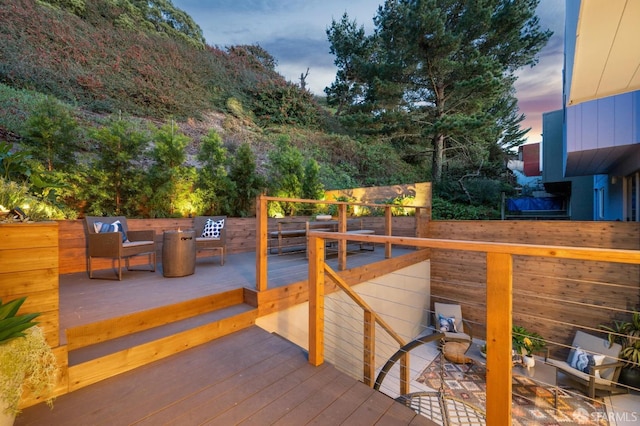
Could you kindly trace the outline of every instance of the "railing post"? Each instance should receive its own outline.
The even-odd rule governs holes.
[[[267,201],[264,195],[259,195],[256,201],[256,283],[256,291],[263,291],[267,290],[267,231],[268,226],[267,211]]]
[[[410,382],[411,378],[410,375],[409,354],[405,353],[400,359],[400,394],[405,395],[410,393]]]
[[[364,377],[364,384],[373,387],[375,379],[375,322],[375,313],[369,310],[364,310],[364,339],[363,343]]]
[[[426,209],[418,207],[415,210],[415,217],[416,237],[421,238],[427,238],[427,229],[428,217]]]
[[[324,246],[325,242],[324,239],[316,237],[310,237],[308,242],[309,262],[309,361],[312,365],[317,366],[321,365],[324,361],[324,265]]]
[[[513,264],[512,255],[508,253],[497,253],[487,252],[487,321],[487,411],[486,424],[491,425],[511,425],[512,377],[512,302]]]
[[[392,236],[392,211],[391,206],[387,205],[385,208],[385,236]],[[390,242],[385,242],[385,258],[390,259],[392,256],[392,246]]]
[[[343,239],[338,239],[338,270],[342,271],[346,270],[347,264],[347,240]],[[338,205],[338,232],[343,233],[347,232],[347,204],[342,203]]]

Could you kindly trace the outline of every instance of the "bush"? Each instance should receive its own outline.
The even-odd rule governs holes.
[[[434,196],[432,200],[432,218],[435,220],[477,220],[500,219],[500,212],[495,208],[484,206],[474,206],[467,204],[453,202]]]

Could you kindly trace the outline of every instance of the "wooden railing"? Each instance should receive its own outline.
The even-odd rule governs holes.
[[[486,331],[487,342],[493,349],[487,353],[487,396],[486,413],[487,424],[496,425],[511,425],[512,361],[512,324],[513,256],[535,256],[551,258],[610,262],[640,265],[640,250],[628,250],[516,244],[387,236],[369,235],[349,235],[342,233],[311,231],[308,236],[309,268],[309,362],[314,365],[321,365],[324,361],[324,324],[325,320],[324,305],[324,287],[326,274],[335,280],[334,275],[324,262],[325,239],[340,240],[351,240],[369,243],[394,244],[417,247],[472,251],[486,253],[487,274],[486,279],[487,306]],[[372,332],[366,329],[364,335],[365,349],[372,338]],[[368,317],[376,314],[369,312]]]
[[[363,371],[364,383],[372,387],[374,383],[375,365],[375,344],[376,340],[375,331],[375,325],[377,324],[395,340],[401,347],[406,344],[405,340],[388,325],[386,321],[371,308],[367,302],[354,291],[338,274],[325,264],[324,271],[338,286],[343,291],[362,309],[364,315],[363,320],[364,348],[363,352],[364,360]],[[400,358],[401,382],[400,394],[405,394],[409,392],[409,363],[407,353]]]
[[[268,278],[267,274],[268,266],[268,214],[268,202],[281,202],[320,205],[336,205],[337,209],[338,232],[344,233],[347,229],[347,211],[349,207],[357,206],[384,210],[384,235],[393,236],[392,221],[392,210],[399,207],[394,205],[336,201],[283,198],[260,195],[256,201],[256,291],[264,291],[268,289]],[[402,205],[402,209],[415,209],[415,236],[425,236],[428,221],[430,217],[430,206],[406,206]],[[347,266],[347,239],[338,239],[338,270],[345,270]],[[385,258],[392,258],[392,243],[384,240]],[[348,240],[356,240],[354,237]]]

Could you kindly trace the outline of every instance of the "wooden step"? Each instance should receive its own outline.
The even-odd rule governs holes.
[[[243,290],[239,289],[225,293],[205,297],[123,316],[77,327],[67,330],[69,391],[75,390],[119,374],[142,366],[205,343],[253,325],[257,317],[257,309],[243,302],[242,297]]]

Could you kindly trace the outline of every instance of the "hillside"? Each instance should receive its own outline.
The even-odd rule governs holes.
[[[406,162],[401,151],[377,136],[355,135],[344,130],[331,110],[309,92],[286,80],[274,70],[278,61],[258,45],[229,46],[223,49],[206,45],[200,29],[186,13],[174,8],[170,0],[143,1],[139,0],[16,0],[0,4],[0,106],[0,140],[20,145],[29,138],[25,124],[45,98],[56,99],[66,106],[80,126],[80,132],[66,144],[74,163],[92,168],[91,153],[102,151],[100,144],[92,135],[112,118],[123,117],[142,132],[171,122],[188,138],[184,166],[202,167],[198,155],[202,139],[213,129],[219,136],[232,161],[242,143],[248,143],[255,156],[257,172],[265,178],[270,191],[284,193],[274,186],[269,175],[269,153],[274,151],[278,141],[285,140],[305,159],[315,159],[319,165],[318,178],[325,189],[396,184],[428,180],[428,171],[422,162]],[[96,176],[80,176],[86,171],[77,171],[78,176],[57,178],[82,182],[92,181]],[[66,196],[86,206],[89,195],[70,193]],[[454,181],[448,190],[459,193]]]
[[[336,124],[310,93],[289,82],[275,71],[276,59],[258,46],[230,46],[224,50],[203,44],[201,31],[188,15],[174,8],[166,1],[147,2],[163,7],[161,15],[167,18],[160,24],[148,19],[159,14],[149,8],[143,9],[147,3],[125,0],[109,2],[95,0],[77,1],[53,1],[17,0],[0,5],[1,34],[3,42],[0,46],[0,82],[15,89],[25,89],[56,97],[87,113],[108,114],[126,114],[155,121],[175,119],[186,132],[196,138],[207,130],[207,124],[215,117],[224,140],[230,143],[248,140],[253,143],[266,138],[265,133],[289,133],[297,145],[319,142],[322,147],[308,147],[312,150],[321,149],[331,157],[332,144],[345,145],[352,143],[324,141],[335,137]],[[354,157],[347,145],[336,151],[337,158],[326,158],[331,165],[349,161]],[[15,133],[20,133],[8,117],[0,125]],[[28,114],[28,106],[13,105],[22,116]],[[187,35],[175,29],[191,28]],[[378,161],[389,156],[386,152]]]

